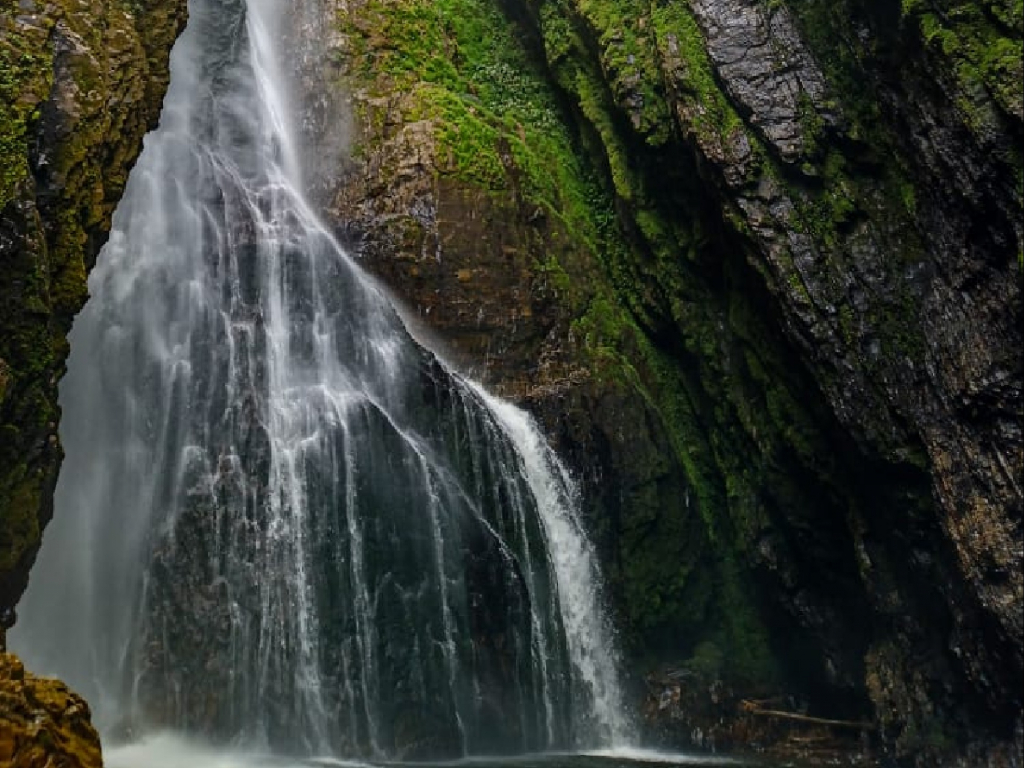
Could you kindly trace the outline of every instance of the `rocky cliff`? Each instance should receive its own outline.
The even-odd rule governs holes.
[[[335,213],[340,235],[406,303],[410,321],[431,343],[534,411],[576,471],[604,561],[629,667],[653,673],[652,729],[668,739],[691,739],[700,695],[781,700],[811,715],[870,725],[866,734],[884,754],[907,763],[1019,764],[1022,738],[1022,239],[1024,175],[1021,79],[1022,6],[1019,0],[660,0],[333,0],[322,19],[324,48],[299,54],[313,97],[303,113],[317,157],[316,195]],[[166,55],[185,12],[181,0],[82,4],[3,0],[0,23],[0,622],[10,622],[47,520],[59,461],[56,395],[70,321],[85,297],[85,277],[166,83]],[[341,161],[336,138],[354,131],[353,155]]]
[[[0,578],[0,645],[39,548],[42,531],[52,514],[52,494],[62,454],[57,435],[57,386],[67,355],[67,335],[72,319],[87,298],[86,275],[109,231],[110,219],[147,130],[155,125],[168,80],[168,53],[185,20],[186,0],[104,0],[88,3],[3,0],[0,9]]]
[[[698,687],[724,679],[747,697],[785,693],[805,711],[872,724],[872,737],[885,754],[910,762],[1019,760],[1021,733],[1022,120],[1020,3],[557,0],[354,0],[338,4],[339,31],[330,60],[352,98],[357,150],[333,196],[343,235],[453,357],[534,410],[580,475],[634,670],[668,668]],[[651,715],[657,729],[672,732],[670,701]]]

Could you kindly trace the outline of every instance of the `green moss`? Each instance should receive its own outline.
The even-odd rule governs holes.
[[[542,276],[544,284],[562,297],[568,297],[572,291],[572,278],[557,259],[552,256],[543,262],[539,262],[534,265],[535,274]]]
[[[48,29],[24,28],[19,26],[12,15],[5,14],[0,21],[0,212],[18,195],[18,189],[28,178],[28,144],[33,128],[40,118],[40,106],[49,93],[52,83],[52,56],[46,43]]]
[[[779,677],[777,663],[770,648],[767,628],[761,616],[753,607],[756,602],[750,591],[750,580],[743,575],[737,562],[731,558],[727,558],[722,565],[722,586],[721,593],[723,600],[719,615],[721,623],[719,633],[720,641],[728,650],[729,673],[732,677],[759,687],[769,687],[777,684]]]
[[[677,95],[683,103],[688,105],[689,120],[699,136],[717,136],[720,142],[729,142],[735,132],[746,132],[745,125],[718,84],[705,44],[703,36],[696,19],[685,3],[661,3],[653,5],[650,17],[656,31],[662,59],[668,61],[679,57],[686,71],[681,84],[685,90]]]
[[[749,451],[733,405],[717,406],[724,386],[733,388],[740,403],[758,385],[736,385],[721,365],[724,317],[701,280],[688,271],[706,259],[704,225],[699,218],[699,181],[691,194],[685,185],[666,196],[668,182],[656,190],[650,185],[672,160],[655,156],[641,163],[636,159],[658,147],[621,102],[629,96],[616,86],[613,57],[638,46],[638,39],[619,29],[620,10],[615,3],[543,3],[538,4],[549,67],[595,139],[582,142],[597,168],[604,168],[606,193],[621,201],[615,227],[593,226],[598,258],[608,281],[593,293],[573,325],[573,334],[590,360],[590,368],[610,386],[636,391],[660,419],[672,447],[671,461],[688,489],[683,499],[664,500],[652,486],[625,502],[630,514],[620,533],[622,558],[616,577],[632,638],[675,654],[709,639],[725,652],[734,676],[764,683],[775,678],[774,662],[746,568],[737,565],[766,522],[757,489],[768,477],[743,462]],[[649,61],[679,58],[686,70],[681,97],[692,109],[692,128],[725,143],[745,128],[716,83],[697,23],[685,7],[658,4],[644,20],[651,39],[643,39]],[[669,318],[691,358],[689,364],[655,344],[636,320],[657,326]],[[794,397],[774,394],[778,421],[785,421],[797,407]],[[804,417],[786,428],[815,448],[815,438],[798,432],[809,423]],[[645,75],[656,92],[662,88],[657,62]],[[597,41],[597,60],[591,59],[586,35]],[[767,419],[758,425],[767,433],[779,428]]]
[[[58,417],[57,386],[68,351],[66,332],[86,297],[86,270],[108,230],[113,208],[127,178],[127,168],[140,150],[143,133],[157,116],[167,80],[167,55],[185,17],[184,0],[164,0],[132,15],[130,4],[117,2],[96,6],[62,2],[50,3],[26,24],[13,14],[0,14],[0,211],[4,217],[3,269],[0,273],[0,357],[3,379],[0,401],[0,590],[4,601],[16,599],[25,574],[8,572],[26,562],[39,541],[39,523],[61,456],[55,433]],[[46,155],[46,205],[38,204],[30,167],[35,151]],[[62,35],[74,37],[75,45],[61,47],[60,61],[55,61],[53,31],[59,19]],[[56,71],[64,79],[60,103],[49,104]],[[45,115],[47,130],[39,130]]]
[[[695,648],[691,657],[686,663],[687,667],[704,679],[713,679],[719,676],[726,661],[725,655],[715,642],[706,640],[699,643]]]
[[[34,477],[29,473],[25,464],[21,463],[5,475],[4,486],[0,486],[0,572],[12,571],[27,551],[37,546],[40,539],[40,531],[38,518],[41,499],[41,478]]]
[[[434,125],[442,173],[501,196],[513,185],[524,198],[558,217],[583,243],[592,240],[587,209],[589,193],[556,100],[541,71],[526,56],[509,24],[493,4],[477,0],[405,0],[393,3],[371,3],[367,11],[376,22],[360,25],[357,17],[342,18],[343,27],[355,39],[364,67],[356,74],[363,86],[384,93],[405,90],[412,94],[404,120],[430,119]]]
[[[400,122],[428,121],[437,144],[438,174],[473,190],[538,206],[564,240],[533,264],[535,284],[552,291],[570,308],[573,351],[602,390],[638,396],[669,439],[669,453],[634,457],[660,478],[629,492],[616,532],[619,555],[611,573],[633,652],[687,655],[702,642],[715,644],[738,677],[766,684],[777,673],[749,565],[776,509],[811,516],[822,488],[838,483],[813,405],[802,400],[806,388],[745,291],[748,253],[737,239],[734,252],[714,245],[723,222],[703,218],[705,191],[692,159],[671,149],[676,130],[662,67],[681,67],[682,129],[728,147],[745,125],[718,86],[696,21],[683,4],[653,4],[635,13],[616,0],[537,0],[527,4],[541,33],[547,69],[530,60],[513,25],[484,0],[371,0],[367,14],[342,16],[343,30],[354,39],[353,90],[383,97],[402,92]],[[820,232],[836,237],[856,214],[841,157],[828,154],[824,125],[809,104],[804,120],[813,140],[807,160],[823,167],[804,194],[807,217]],[[375,117],[371,107],[363,124],[378,141],[397,120]],[[755,155],[751,174],[771,170],[757,140],[747,136]],[[792,466],[800,466],[808,487],[792,479]]]
[[[637,390],[663,422],[687,487],[684,499],[662,499],[649,487],[644,496],[627,499],[630,515],[621,532],[622,563],[616,577],[628,620],[628,636],[641,647],[674,648],[678,654],[690,643],[711,639],[728,655],[730,676],[765,686],[778,675],[747,572],[736,564],[747,559],[743,553],[766,523],[755,502],[757,485],[766,482],[766,476],[750,470],[730,443],[730,416],[716,412],[705,389],[710,382],[702,371],[681,369],[679,362],[654,346],[615,300],[594,301],[573,328],[593,358],[593,368],[615,385]],[[791,430],[812,429],[807,418],[793,419],[793,412],[803,412],[791,397],[777,393],[776,419]],[[813,437],[806,437],[808,454],[820,448]],[[767,435],[772,424],[761,424]]]
[[[873,216],[884,210],[883,217],[902,219],[899,226],[912,229],[917,210],[915,184],[906,159],[898,149],[900,142],[882,111],[873,80],[864,73],[880,66],[895,70],[912,66],[908,61],[921,44],[932,54],[926,66],[946,73],[956,85],[955,101],[964,126],[974,133],[982,147],[1012,124],[1019,126],[1024,109],[1024,92],[1019,85],[1024,75],[1024,31],[1020,0],[999,0],[982,3],[945,3],[941,9],[923,0],[903,0],[900,18],[870,18],[883,10],[843,1],[812,0],[790,4],[805,39],[825,72],[832,92],[841,97],[843,113],[848,123],[846,139],[855,140],[856,148],[845,145],[841,152],[858,158],[858,168],[842,168],[834,158],[825,158],[825,169],[816,163],[811,172],[823,175],[826,194],[843,193],[851,200],[881,199],[874,209],[866,211]],[[1024,196],[1024,148],[1012,142],[998,150],[1008,156],[999,159],[1015,170],[1018,197]],[[833,221],[841,227],[846,210],[823,210],[821,205],[805,216],[812,229],[828,228]],[[854,36],[852,18],[876,26],[869,38]],[[902,251],[910,261],[922,246],[910,242]]]
[[[639,14],[637,3],[626,0],[580,0],[575,5],[575,15],[589,28],[591,37],[597,44],[603,75],[615,103],[624,106],[633,130],[648,143],[655,146],[665,143],[673,134],[671,111],[665,97],[666,88],[659,74],[656,40],[645,25],[646,8],[642,7]]]
[[[975,123],[975,113],[984,106],[975,94],[976,86],[981,86],[991,99],[1007,114],[1016,115],[1018,120],[1024,108],[1024,98],[1020,84],[1024,74],[1022,43],[1023,36],[1021,2],[956,3],[942,9],[941,13],[919,0],[904,0],[903,13],[906,23],[916,25],[925,43],[949,62],[961,91],[966,97],[962,102],[968,124]]]

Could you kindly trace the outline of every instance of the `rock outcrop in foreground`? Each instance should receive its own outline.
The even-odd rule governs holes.
[[[102,761],[99,737],[90,720],[90,709],[83,699],[58,680],[39,678],[26,671],[18,658],[10,654],[0,653],[0,764],[9,768],[101,768]]]

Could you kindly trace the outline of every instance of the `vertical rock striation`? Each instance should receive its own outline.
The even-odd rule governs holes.
[[[638,668],[669,666],[686,681],[722,680],[744,695],[791,694],[817,715],[873,720],[882,750],[907,764],[1019,765],[1022,735],[1022,268],[1024,212],[1024,111],[1020,86],[1024,14],[1019,0],[806,0],[334,0],[323,14],[301,4],[302,22],[323,29],[323,50],[302,52],[304,77],[326,91],[303,105],[316,195],[337,212],[340,233],[405,301],[412,324],[498,388],[531,406],[581,476],[631,662]],[[184,2],[71,4],[5,0],[0,18],[0,619],[9,623],[50,510],[58,461],[56,392],[69,322],[85,297],[85,279],[145,129],[155,119],[166,78],[166,54],[183,18]],[[354,156],[337,159],[351,120]]]

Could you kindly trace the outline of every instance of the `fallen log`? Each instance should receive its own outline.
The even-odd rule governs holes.
[[[875,726],[870,722],[821,718],[779,710],[762,708],[757,702],[743,699],[740,703],[740,707],[743,712],[756,716],[770,717],[811,724],[842,728],[847,728],[861,730],[872,730]]]

